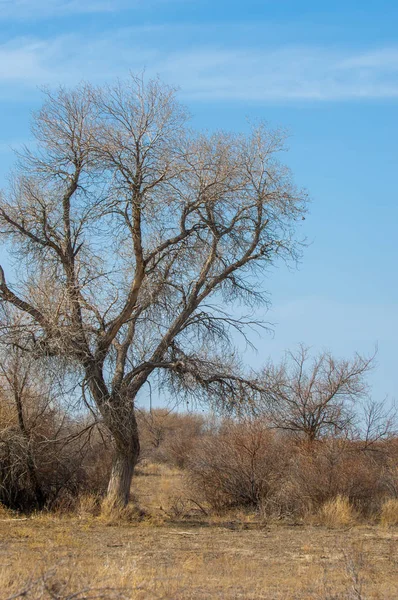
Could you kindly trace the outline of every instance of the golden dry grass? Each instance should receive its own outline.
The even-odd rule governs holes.
[[[356,599],[391,600],[398,597],[398,529],[364,526],[333,528],[314,526],[265,524],[249,513],[237,513],[209,518],[198,508],[195,516],[184,493],[184,482],[179,471],[153,467],[136,478],[135,495],[146,513],[129,521],[123,518],[111,520],[92,516],[93,500],[84,499],[78,516],[42,514],[26,519],[10,519],[8,514],[0,517],[0,598],[7,599],[20,592],[26,592],[22,598],[66,600],[100,599],[165,600],[252,599],[343,600]],[[173,508],[178,497],[189,506],[190,515],[178,515],[178,508]]]
[[[151,526],[144,524],[109,526],[95,520],[33,518],[23,522],[0,523],[1,546],[0,579],[1,598],[7,598],[26,587],[26,582],[45,575],[53,591],[58,590],[56,598],[63,598],[86,588],[108,588],[109,599],[119,589],[124,589],[124,597],[135,599],[164,598],[171,599],[212,598],[241,599],[280,598],[329,598],[327,590],[333,590],[334,598],[349,598],[356,574],[361,583],[364,598],[391,599],[398,597],[397,532],[380,528],[354,528],[349,531],[328,530],[324,528],[275,526],[254,530],[240,529],[226,523],[223,527]],[[40,584],[37,591],[26,595],[31,598],[52,597],[41,594]]]
[[[318,517],[320,524],[324,525],[330,528],[346,527],[354,524],[358,520],[358,516],[350,503],[348,498],[338,495],[337,497],[323,504],[319,513]]]
[[[385,501],[382,506],[381,510],[380,521],[383,526],[398,526],[398,499],[390,499]]]

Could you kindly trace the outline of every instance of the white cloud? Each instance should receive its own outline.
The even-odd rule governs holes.
[[[184,82],[183,90],[189,95],[198,98],[228,99],[262,101],[297,100],[346,100],[360,98],[398,98],[398,48],[384,49],[374,53],[338,52],[324,48],[289,47],[268,50],[230,51],[211,49],[193,51],[182,56],[174,55],[166,57],[158,67],[160,71],[170,75],[177,74],[178,79]]]
[[[345,60],[340,64],[340,68],[345,69],[361,68],[370,69],[390,69],[398,71],[398,48],[387,48],[377,49],[373,51],[355,55]]]
[[[8,93],[14,84],[18,90],[20,86],[30,88],[46,85],[56,85],[61,84],[72,85],[83,79],[98,82],[111,79],[117,76],[127,76],[129,69],[142,69],[143,65],[154,60],[155,54],[151,51],[130,49],[124,37],[112,41],[107,39],[84,40],[74,35],[64,35],[53,39],[43,40],[24,37],[15,39],[0,46],[0,89],[7,86]]]
[[[17,40],[17,41],[6,44],[0,46],[0,82],[4,83],[19,82],[30,84],[47,78],[49,75],[45,65],[49,46],[47,43],[33,40]]]
[[[149,75],[158,74],[169,82],[180,86],[184,97],[200,100],[281,101],[338,101],[356,99],[398,98],[398,47],[381,48],[370,51],[337,50],[319,47],[293,47],[237,49],[205,46],[192,49],[174,49],[172,37],[166,43],[167,49],[157,43],[159,27],[124,29],[91,39],[71,34],[48,40],[19,38],[0,46],[0,84],[18,84],[26,86],[64,83],[68,85],[85,78],[98,83],[119,76],[126,76],[129,70],[140,70],[145,67]]]

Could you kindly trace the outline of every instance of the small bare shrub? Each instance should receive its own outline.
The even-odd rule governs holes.
[[[365,600],[364,591],[366,582],[365,578],[365,574],[369,567],[366,563],[365,557],[360,548],[351,545],[347,548],[341,548],[339,549],[342,554],[341,566],[344,574],[344,587],[340,590],[336,590],[336,582],[331,578],[329,569],[325,565],[323,579],[320,594],[316,596],[321,600]]]
[[[268,429],[265,423],[258,420],[249,420],[241,423],[225,422],[219,432],[205,437],[192,455],[188,468],[189,478],[197,496],[205,501],[216,511],[237,507],[247,507],[258,508],[264,505],[265,500],[273,495],[286,468],[288,461],[288,453],[278,435]]]

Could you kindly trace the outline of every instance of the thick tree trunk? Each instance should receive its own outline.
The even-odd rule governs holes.
[[[107,493],[107,503],[110,508],[115,507],[125,507],[129,501],[131,484],[134,471],[136,465],[139,457],[140,448],[137,424],[133,409],[128,416],[124,413],[125,420],[115,429],[115,421],[113,422],[111,432],[113,436],[115,445],[111,473]]]
[[[138,453],[136,455],[127,449],[116,448],[113,460],[110,478],[107,491],[107,501],[110,506],[126,506],[129,500],[131,484],[135,466],[138,459]]]
[[[89,383],[91,392],[104,421],[113,439],[114,445],[114,452],[112,466],[107,493],[107,504],[109,509],[126,506],[130,497],[130,489],[135,466],[138,460],[140,451],[139,436],[134,403],[136,394],[140,386],[134,390],[130,389],[118,390],[110,394],[102,375],[101,369],[96,365],[89,364],[87,370],[87,379]]]

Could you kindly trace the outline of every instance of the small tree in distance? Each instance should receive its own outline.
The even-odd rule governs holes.
[[[233,328],[243,333],[250,320],[234,318],[233,303],[239,301],[249,307],[266,300],[259,278],[277,259],[296,260],[301,250],[295,235],[296,224],[305,213],[306,193],[294,187],[289,170],[276,159],[283,146],[283,133],[258,126],[248,136],[227,133],[201,134],[188,130],[186,111],[176,102],[174,90],[159,82],[132,76],[129,82],[99,89],[85,84],[73,90],[60,89],[54,94],[49,93],[41,110],[34,116],[33,131],[37,146],[22,153],[10,185],[0,200],[0,231],[18,257],[18,273],[7,277],[0,267],[0,299],[24,315],[20,344],[27,351],[65,359],[80,372],[94,409],[99,412],[114,441],[114,460],[107,493],[111,504],[126,504],[139,449],[135,403],[140,389],[154,373],[177,393],[194,393],[197,399],[233,403],[259,392],[259,382],[244,374],[231,348]]]
[[[353,433],[355,423],[358,417],[357,404],[368,397],[368,387],[366,376],[373,366],[374,355],[367,358],[357,354],[350,360],[334,358],[329,352],[322,352],[315,357],[311,357],[309,348],[301,344],[296,352],[291,351],[287,352],[284,360],[277,366],[269,362],[263,370],[262,379],[266,391],[260,403],[260,408],[274,427],[294,433],[312,442],[326,435],[345,435]]]

